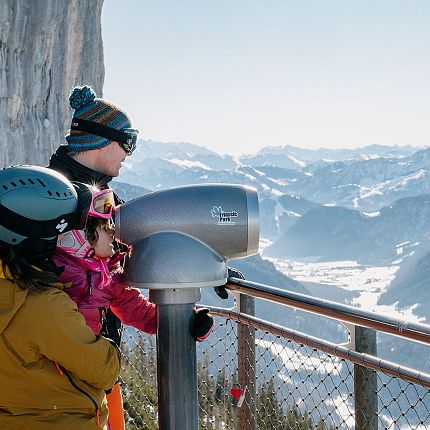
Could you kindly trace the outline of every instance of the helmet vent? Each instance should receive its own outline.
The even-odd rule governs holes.
[[[33,180],[29,178],[28,181],[30,184],[34,185],[35,184]]]
[[[22,185],[26,185],[25,181],[21,179],[19,179],[19,181]]]
[[[60,193],[57,191],[56,193],[57,197],[60,197]]]
[[[8,190],[8,187],[5,185],[1,186],[4,188],[2,189]]]
[[[37,181],[44,187],[46,187],[45,183],[41,180],[38,178],[37,177]]]
[[[17,184],[15,182],[11,181],[10,183],[13,187],[17,187]]]
[[[51,191],[47,190],[49,191],[47,191],[50,197],[51,196],[53,195]]]

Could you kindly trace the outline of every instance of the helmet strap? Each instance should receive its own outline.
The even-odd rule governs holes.
[[[62,233],[74,229],[79,224],[80,218],[78,213],[65,214],[50,220],[42,220],[35,222],[35,220],[16,213],[0,203],[0,213],[1,225],[14,233],[28,238],[37,239],[47,238],[57,236]]]

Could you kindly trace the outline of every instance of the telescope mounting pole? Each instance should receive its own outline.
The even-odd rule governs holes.
[[[198,430],[198,397],[196,351],[196,344],[191,335],[191,328],[194,316],[193,309],[195,305],[201,298],[200,288],[183,289],[150,290],[149,300],[157,304],[157,368],[158,390],[158,421],[160,430]]]

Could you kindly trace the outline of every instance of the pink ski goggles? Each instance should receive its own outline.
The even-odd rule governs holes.
[[[92,195],[92,200],[88,210],[87,216],[97,217],[98,218],[107,219],[111,218],[114,210],[115,206],[114,194],[112,189],[107,189],[105,190],[101,190],[97,192]]]
[[[105,219],[110,219],[113,215],[115,207],[115,197],[112,189],[108,189],[100,190],[90,185],[74,181],[73,184],[78,195],[78,206],[76,211],[77,221],[74,229],[83,230],[86,225],[88,216]]]

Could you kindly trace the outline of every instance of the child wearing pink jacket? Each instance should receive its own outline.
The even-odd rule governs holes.
[[[114,313],[124,324],[132,326],[144,332],[152,334],[156,333],[157,319],[156,305],[147,300],[138,289],[130,287],[123,283],[121,269],[118,262],[125,255],[118,252],[109,257],[99,258],[96,255],[92,258],[81,258],[70,253],[70,248],[59,245],[54,256],[54,261],[57,266],[64,266],[64,272],[59,276],[62,283],[67,285],[65,290],[77,305],[79,311],[84,317],[89,327],[98,335],[101,331],[105,314],[110,307]],[[78,243],[84,240],[80,232],[72,231],[65,235],[61,242],[71,241],[71,236]],[[90,244],[86,244],[82,249],[83,255],[92,248]]]

